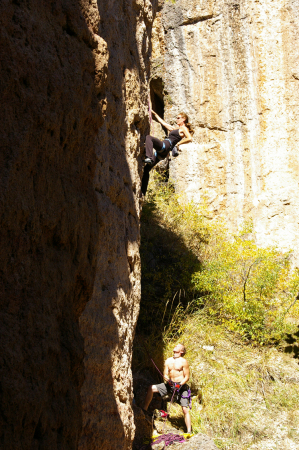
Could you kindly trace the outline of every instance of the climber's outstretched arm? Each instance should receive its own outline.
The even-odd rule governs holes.
[[[179,128],[184,132],[184,138],[177,144],[177,148],[179,148],[180,145],[183,144],[187,143],[192,142],[192,135],[191,135],[189,130],[184,124],[183,126]]]
[[[169,131],[171,131],[175,129],[176,128],[167,123],[161,118],[160,117],[159,115],[152,110],[152,114],[158,121],[159,122]]]

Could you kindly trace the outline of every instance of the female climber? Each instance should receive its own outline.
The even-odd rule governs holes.
[[[162,141],[152,136],[148,135],[145,142],[146,154],[145,162],[146,164],[144,171],[141,190],[144,195],[146,194],[149,178],[149,173],[152,167],[161,160],[166,158],[168,154],[176,145],[177,149],[182,144],[188,143],[192,141],[192,135],[194,132],[191,125],[188,122],[188,117],[184,112],[179,113],[176,120],[177,122],[177,126],[172,126],[159,117],[153,110],[152,113],[159,122],[170,132],[167,138]]]

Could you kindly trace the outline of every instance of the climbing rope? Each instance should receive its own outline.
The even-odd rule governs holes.
[[[162,432],[164,435],[164,432],[166,424],[167,418],[169,417],[170,413],[170,409],[173,403],[175,392],[180,389],[178,389],[174,386],[173,394],[172,395],[171,400],[168,406],[165,417],[164,418],[164,423]]]
[[[164,434],[156,436],[158,437],[153,437],[151,442],[148,442],[139,449],[140,450],[150,450],[152,446],[164,442],[164,449],[168,446],[173,444],[174,443],[182,443],[187,441],[183,435],[172,433],[166,433]]]
[[[148,96],[148,105],[149,117],[150,127],[150,131],[151,133],[152,123],[152,115],[151,108],[150,93]]]
[[[152,445],[154,445],[164,442],[164,447],[168,446],[174,443],[181,443],[186,441],[184,437],[184,436],[178,434],[170,433],[166,433],[168,434],[163,434],[156,438],[151,444]]]
[[[169,379],[164,376],[155,363],[153,359],[152,359],[147,347],[145,344],[146,343],[142,343],[143,346],[146,351],[147,354],[150,360],[156,369],[163,379],[167,381],[168,383]]]

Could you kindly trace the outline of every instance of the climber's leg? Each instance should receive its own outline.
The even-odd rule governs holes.
[[[153,393],[157,393],[159,392],[156,386],[157,385],[152,385],[148,387],[148,389],[144,404],[144,410],[147,410],[150,403],[153,397]]]
[[[149,175],[151,168],[151,166],[147,164],[144,168],[144,169],[141,186],[141,192],[145,195],[146,195],[149,179]]]
[[[145,166],[142,181],[141,190],[144,195],[146,194],[149,180],[149,173],[152,167],[157,164],[159,160],[154,153],[154,149],[159,152],[160,158],[165,158],[169,152],[170,144],[168,141],[164,141],[164,148],[163,146],[163,142],[157,138],[149,135],[146,138],[145,147],[146,145],[146,154],[147,158],[149,158],[151,162]],[[164,150],[161,152],[162,148]]]
[[[182,405],[182,409],[184,416],[185,422],[187,429],[187,433],[191,433],[191,419],[190,412],[188,407],[183,407]]]
[[[154,153],[154,149],[159,151],[161,150],[163,146],[163,142],[157,138],[154,137],[147,134],[145,143],[146,153],[146,157],[150,159],[152,162],[153,165],[156,161],[156,157]]]

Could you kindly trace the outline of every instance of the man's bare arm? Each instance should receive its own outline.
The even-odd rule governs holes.
[[[166,380],[170,379],[169,378],[169,371],[168,358],[165,362],[164,366],[164,370],[163,375]]]
[[[181,380],[181,385],[182,385],[188,382],[190,375],[189,365],[186,359],[183,364],[183,373],[184,377],[182,381]]]
[[[188,143],[192,141],[192,137],[189,130],[186,126],[182,126],[181,129],[183,130],[184,134],[184,138],[177,144],[177,148],[179,148],[181,144],[183,144]]]

